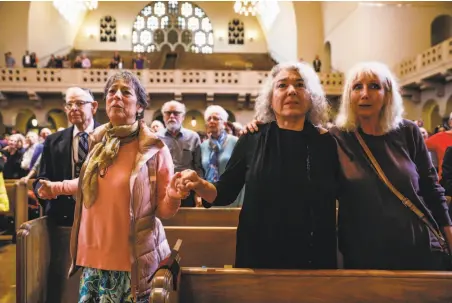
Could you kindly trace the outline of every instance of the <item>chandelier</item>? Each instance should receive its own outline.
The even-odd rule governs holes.
[[[98,6],[98,0],[53,0],[53,6],[57,9],[61,16],[63,16],[69,23],[74,24],[76,23],[81,13],[85,12],[87,10],[95,10]]]
[[[80,1],[83,3],[87,10],[92,10],[97,9],[98,5],[98,1],[94,0],[87,0],[85,1]]]
[[[258,5],[259,0],[250,1],[248,0],[236,0],[234,6],[234,11],[238,14],[244,15],[247,16],[249,15],[256,16],[256,15],[258,11]]]

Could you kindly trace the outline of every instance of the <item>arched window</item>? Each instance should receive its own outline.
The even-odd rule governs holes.
[[[239,44],[243,45],[244,43],[244,23],[238,19],[234,19],[229,22],[228,26],[228,30],[229,34],[228,36],[229,44]]]
[[[189,51],[197,53],[213,53],[213,35],[212,26],[210,20],[202,9],[196,5],[189,2],[173,1],[160,1],[152,2],[145,6],[136,17],[133,27],[132,38],[132,46],[134,52],[151,52],[160,51],[163,46],[167,45],[174,52],[178,46],[182,46],[185,51]]]
[[[116,42],[116,19],[111,16],[106,16],[100,19],[100,42]]]
[[[431,25],[431,46],[434,46],[452,37],[452,16],[448,15],[442,15],[437,17],[433,20],[433,21]]]

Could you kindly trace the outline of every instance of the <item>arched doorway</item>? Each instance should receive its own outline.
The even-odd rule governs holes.
[[[15,123],[15,127],[14,127],[17,131],[25,134],[28,130],[32,129],[36,129],[36,131],[39,127],[34,112],[29,109],[20,109],[16,117]]]
[[[183,127],[198,132],[205,132],[205,123],[203,114],[201,113],[197,110],[190,110],[185,114],[185,119],[183,123]]]
[[[68,127],[68,121],[66,113],[63,110],[59,109],[53,109],[48,112],[47,116],[48,116],[49,125],[52,125],[52,121],[54,125],[54,129],[50,127],[53,133],[54,132],[61,127],[66,128]]]
[[[232,122],[236,122],[236,118],[234,113],[229,110],[225,109],[228,114],[228,121]]]
[[[442,124],[442,118],[439,112],[439,107],[436,101],[434,100],[428,100],[424,105],[422,111],[422,118],[424,122],[424,126],[427,130],[429,132],[433,132],[434,128],[438,125]]]
[[[438,44],[452,37],[452,16],[448,15],[440,15],[434,19],[431,25],[431,46],[437,45]]]
[[[160,110],[156,110],[153,115],[153,117],[151,122],[150,120],[150,123],[155,120],[157,120],[161,122],[165,125],[165,123],[163,117],[163,116]]]
[[[446,110],[445,114],[448,118],[452,112],[452,95],[450,95],[446,104]]]
[[[1,113],[0,114],[0,138],[3,137],[4,133],[5,135],[6,129],[6,128],[3,122],[3,117]]]
[[[324,61],[322,65],[324,66],[323,70],[328,73],[331,72],[331,45],[329,41],[327,41],[324,46]]]
[[[16,129],[24,133],[26,133],[32,131],[38,133],[44,127],[45,127],[49,128],[52,132],[56,132],[59,126],[56,126],[61,122],[58,117],[54,116],[48,115],[47,120],[47,125],[43,126],[44,125],[39,125],[35,115],[34,114],[30,116],[27,116],[28,118],[25,129],[26,130],[22,131],[18,128]],[[68,127],[62,123],[60,127]],[[20,118],[23,122],[24,117],[26,117],[26,115]],[[16,128],[18,124],[16,121]]]
[[[452,117],[452,95],[450,95],[446,104],[446,108],[445,117],[447,120],[447,124],[452,123],[448,120],[450,120],[450,117]],[[452,130],[452,125],[450,125],[449,126]]]

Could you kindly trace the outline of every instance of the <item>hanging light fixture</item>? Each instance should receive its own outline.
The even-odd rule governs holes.
[[[192,127],[195,127],[197,124],[196,118],[193,116],[191,122]]]
[[[98,1],[94,0],[85,0],[83,1],[82,1],[85,6],[87,10],[92,10],[97,9],[98,5]]]
[[[256,15],[258,11],[258,5],[259,0],[250,1],[248,0],[236,0],[234,6],[234,11],[238,14],[249,16],[249,15],[256,16]]]
[[[53,0],[53,5],[58,11],[69,23],[74,24],[76,23],[81,13],[85,12],[87,10],[92,10],[97,9],[98,5],[98,0]]]

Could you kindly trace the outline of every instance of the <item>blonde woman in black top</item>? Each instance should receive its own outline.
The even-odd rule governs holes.
[[[403,118],[403,101],[395,78],[386,65],[376,62],[360,63],[348,73],[344,87],[341,104],[335,127],[329,130],[337,140],[339,160],[341,167],[339,205],[339,247],[344,256],[344,267],[362,269],[439,270],[447,269],[446,257],[434,232],[410,208],[406,207],[376,172],[376,167],[360,142],[360,137],[367,146],[389,182],[418,209],[426,216],[429,223],[436,231],[442,231],[447,240],[452,243],[452,228],[443,187],[439,186],[437,173],[433,167],[421,133],[416,124]]]

